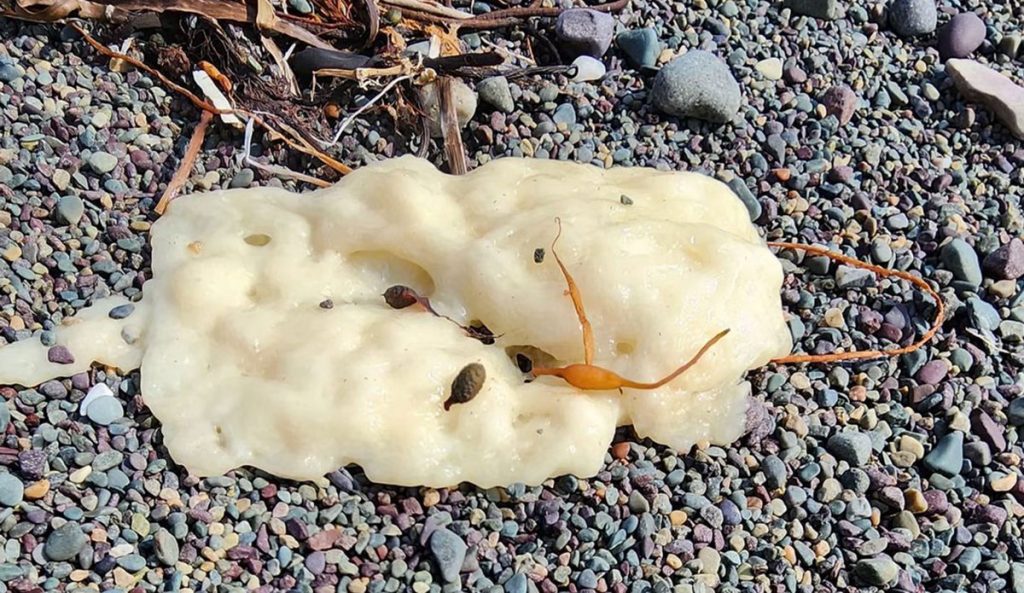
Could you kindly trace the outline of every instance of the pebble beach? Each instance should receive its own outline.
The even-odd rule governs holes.
[[[1016,1],[947,0],[638,0],[611,15],[578,9],[533,24],[564,58],[589,55],[603,64],[603,78],[577,81],[566,73],[468,82],[472,105],[463,132],[470,169],[505,155],[705,173],[729,184],[767,240],[821,244],[882,267],[912,272],[929,280],[945,300],[948,320],[927,347],[897,358],[838,364],[766,366],[748,373],[753,392],[745,437],[734,443],[674,452],[621,429],[597,477],[560,476],[537,487],[401,489],[369,482],[357,467],[341,468],[316,482],[294,483],[246,468],[206,479],[193,476],[169,458],[135,373],[114,376],[101,369],[32,387],[0,386],[0,592],[426,592],[807,593],[860,590],[1024,593],[1024,242],[1024,15]],[[0,19],[0,344],[33,339],[53,345],[53,327],[95,300],[114,294],[134,298],[151,275],[148,236],[157,201],[176,168],[199,115],[186,101],[138,70],[116,71],[69,27]],[[912,286],[820,258],[780,253],[787,276],[781,297],[798,351],[816,354],[907,345],[928,328],[934,308]],[[208,133],[184,192],[263,186],[308,190],[308,185],[246,165],[240,131],[215,124]],[[383,124],[371,109],[342,135],[338,157],[353,168],[416,151],[419,137]],[[537,36],[516,28],[458,34],[467,50],[498,47],[512,59],[542,45]],[[252,158],[317,177],[318,164],[258,135]],[[111,390],[81,411],[82,399],[99,383]],[[456,9],[481,13],[501,5],[455,2]],[[287,0],[293,11],[313,10],[306,0]],[[437,141],[429,157],[445,165]]]

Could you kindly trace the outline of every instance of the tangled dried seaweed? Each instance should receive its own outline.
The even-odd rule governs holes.
[[[443,148],[451,173],[464,173],[468,167],[449,83],[454,78],[479,78],[499,73],[511,77],[569,72],[573,67],[562,63],[538,65],[532,57],[513,56],[529,66],[522,68],[505,63],[508,51],[467,52],[458,38],[459,30],[495,29],[523,24],[532,35],[538,36],[534,18],[556,17],[563,9],[534,0],[528,5],[507,7],[477,16],[434,0],[310,0],[314,10],[310,15],[288,14],[286,0],[0,0],[0,16],[43,23],[66,22],[98,53],[146,72],[204,112],[185,153],[160,202],[162,210],[186,181],[208,125],[220,121],[248,127],[248,139],[254,124],[264,129],[270,137],[320,161],[337,176],[351,171],[336,150],[341,133],[374,106],[392,118],[397,130],[411,138],[420,136],[419,151],[423,155],[431,147],[423,110],[410,102],[411,88],[436,81],[441,92]],[[411,37],[429,40],[428,54],[409,54],[406,43]],[[137,38],[145,30],[158,28],[161,32],[142,47],[118,42]],[[629,0],[618,0],[590,7],[602,11],[621,11]],[[360,106],[348,108],[357,94],[376,89],[375,98]],[[316,179],[279,168],[262,168],[309,182]],[[72,18],[96,22],[95,32],[90,34]],[[557,47],[549,51],[560,62]],[[123,48],[114,51],[107,43]]]

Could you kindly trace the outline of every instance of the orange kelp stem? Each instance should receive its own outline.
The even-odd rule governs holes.
[[[785,242],[767,242],[768,247],[795,250],[822,256],[858,268],[870,270],[881,277],[896,277],[911,283],[930,296],[936,302],[936,314],[932,325],[919,340],[908,346],[883,350],[868,350],[820,355],[791,355],[774,359],[770,362],[781,364],[835,362],[897,356],[918,350],[926,344],[935,336],[945,319],[945,305],[940,295],[923,279],[903,271],[886,269],[854,258],[833,252],[821,247]]]

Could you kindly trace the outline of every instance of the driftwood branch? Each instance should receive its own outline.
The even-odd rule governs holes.
[[[468,170],[467,158],[461,136],[461,128],[459,124],[451,78],[447,76],[442,76],[436,81],[439,100],[440,123],[443,136],[445,153],[448,161],[451,174],[458,175],[465,174]]]
[[[190,175],[209,126],[214,116],[212,112],[203,110],[201,114],[199,123],[194,130],[178,168],[173,175],[157,205],[154,210],[158,215],[162,215],[169,204],[176,196]]]

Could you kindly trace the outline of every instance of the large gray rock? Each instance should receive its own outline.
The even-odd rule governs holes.
[[[975,61],[964,59],[949,59],[946,64],[946,71],[950,75],[961,94],[967,99],[978,102],[994,112],[997,117],[1017,138],[1024,139],[1024,88],[1009,78],[990,68]]]
[[[691,117],[717,123],[727,122],[734,118],[740,108],[741,100],[740,87],[725,62],[711,53],[701,50],[692,50],[670,62],[660,70],[653,83],[652,98],[654,106],[666,114],[682,117]]]
[[[68,522],[52,531],[46,540],[43,550],[46,557],[55,561],[68,561],[75,557],[87,542],[87,538],[78,523]]]
[[[785,5],[795,14],[828,20],[835,20],[845,15],[845,9],[839,0],[786,0]]]
[[[893,0],[889,6],[889,25],[899,35],[903,37],[911,37],[929,34],[935,31],[937,23],[937,10],[934,0]]]
[[[555,33],[561,43],[573,56],[586,55],[599,58],[605,54],[611,44],[614,32],[614,19],[610,14],[584,8],[567,9],[559,15],[556,24]]]
[[[871,586],[880,587],[887,585],[895,581],[899,574],[899,566],[888,556],[883,555],[876,558],[864,559],[858,561],[854,568],[853,573],[854,577],[863,584]]]

